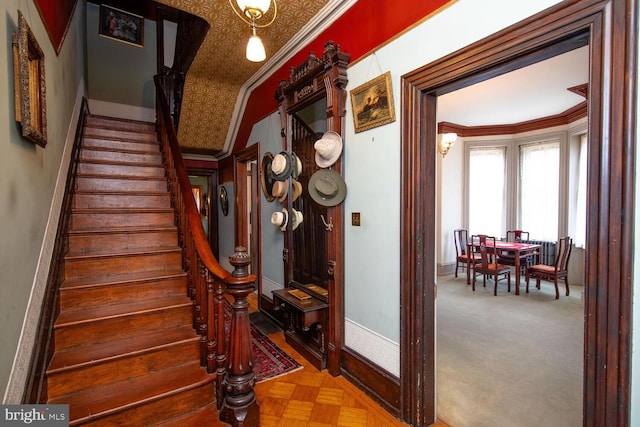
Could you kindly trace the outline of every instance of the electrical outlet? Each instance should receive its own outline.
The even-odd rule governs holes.
[[[358,212],[352,212],[352,226],[360,226],[361,224],[361,220],[360,213]]]

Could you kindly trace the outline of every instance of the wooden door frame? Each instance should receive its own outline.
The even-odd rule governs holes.
[[[219,182],[217,169],[213,169],[196,167],[186,167],[188,175],[207,177],[208,191],[207,193],[209,205],[208,209],[208,227],[209,231],[208,236],[209,244],[215,257],[219,260],[218,214],[217,203],[218,203],[217,188]]]
[[[235,246],[243,246],[248,248],[248,238],[247,231],[249,220],[247,213],[247,204],[250,196],[247,192],[247,185],[246,185],[248,174],[247,167],[247,163],[254,161],[258,162],[260,151],[260,143],[258,142],[249,146],[240,152],[233,155],[234,184],[235,203],[234,207],[235,217]],[[256,211],[255,214],[258,223],[253,226],[257,233],[255,240],[257,246],[254,251],[256,258],[252,262],[255,269],[252,273],[256,275],[257,279],[256,287],[258,295],[262,295],[262,280],[261,253],[262,249],[261,216],[261,196],[260,180],[256,179],[255,197],[253,201],[253,205]],[[261,298],[258,298],[258,304],[261,304]]]
[[[536,15],[432,63],[404,75],[401,80],[401,254],[401,412],[403,420],[414,425],[428,425],[435,421],[435,261],[436,233],[434,219],[425,223],[425,218],[435,218],[436,192],[436,105],[438,96],[555,55],[582,36],[588,37],[591,58],[588,102],[589,120],[587,244],[585,282],[585,324],[583,426],[625,426],[629,425],[631,312],[632,292],[635,147],[637,0],[566,0]]]

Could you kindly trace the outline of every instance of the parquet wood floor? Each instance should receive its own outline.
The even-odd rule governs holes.
[[[262,427],[293,427],[298,426],[321,427],[336,426],[353,427],[357,426],[376,427],[406,426],[383,409],[354,385],[341,376],[333,377],[325,371],[319,371],[291,347],[286,343],[283,332],[269,334],[269,338],[303,366],[301,370],[257,384],[254,389],[260,406],[260,419]],[[256,310],[255,299],[250,298],[251,310]],[[437,422],[433,427],[448,427],[446,423]]]

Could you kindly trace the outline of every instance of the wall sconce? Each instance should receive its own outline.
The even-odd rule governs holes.
[[[443,159],[448,152],[454,145],[457,139],[457,133],[445,133],[439,135],[438,150],[441,155],[442,153]]]
[[[256,28],[263,28],[267,27],[273,23],[277,15],[277,4],[275,0],[229,0],[232,9],[245,23],[249,24],[252,30],[252,35],[248,42],[246,50],[246,58],[253,62],[260,62],[266,60],[266,55],[263,43],[256,33]],[[271,1],[273,1],[273,16],[266,24],[259,24],[258,21],[265,17],[271,6]]]

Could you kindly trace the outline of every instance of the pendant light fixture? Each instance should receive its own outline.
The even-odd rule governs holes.
[[[244,22],[250,25],[252,31],[252,35],[249,40],[246,49],[246,58],[253,62],[260,62],[266,60],[266,55],[264,46],[256,31],[257,28],[264,28],[270,25],[274,22],[277,15],[277,7],[276,0],[229,0],[232,9]],[[273,10],[271,19],[264,23],[260,23],[270,9],[273,1]]]

